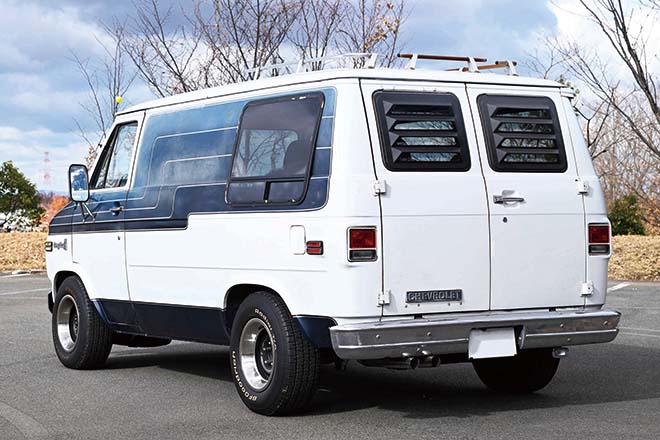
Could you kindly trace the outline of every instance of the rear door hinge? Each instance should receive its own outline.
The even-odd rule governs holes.
[[[390,293],[392,293],[388,290],[384,291],[380,291],[378,294],[378,305],[380,306],[390,304]]]
[[[590,188],[588,182],[578,178],[576,181],[577,186],[578,194],[588,194]]]
[[[585,297],[593,295],[594,291],[594,286],[593,281],[588,281],[584,283],[582,283],[581,292],[581,296]]]
[[[387,185],[385,180],[375,180],[373,183],[373,194],[376,196],[386,193]]]

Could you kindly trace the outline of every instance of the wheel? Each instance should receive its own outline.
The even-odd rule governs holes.
[[[258,292],[250,295],[240,305],[234,318],[231,332],[230,353],[230,367],[236,388],[245,405],[254,412],[265,415],[278,415],[294,413],[304,408],[312,398],[317,388],[320,371],[320,359],[319,350],[306,339],[281,299],[267,292]]]
[[[556,373],[559,363],[559,359],[552,356],[552,349],[535,349],[533,350],[523,350],[513,357],[472,360],[473,365],[478,376],[487,387],[495,391],[507,393],[531,393],[539,390],[547,386]]]
[[[103,365],[107,359],[112,347],[112,333],[98,314],[97,310],[89,299],[85,288],[80,279],[76,277],[69,277],[63,281],[58,290],[55,298],[52,319],[52,333],[56,353],[62,364],[69,368],[78,369],[90,369],[97,368]]]

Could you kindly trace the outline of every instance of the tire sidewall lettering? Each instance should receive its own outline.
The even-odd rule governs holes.
[[[259,396],[250,392],[249,391],[244,384],[239,371],[238,364],[238,357],[236,351],[232,349],[231,356],[231,361],[233,373],[236,385],[239,387],[240,391],[245,397],[247,399],[253,401],[257,401]]]
[[[261,311],[260,309],[255,307],[254,312],[267,326],[270,332],[271,339],[273,350],[275,353],[277,350],[277,337],[276,339],[275,331],[271,323],[266,314]]]

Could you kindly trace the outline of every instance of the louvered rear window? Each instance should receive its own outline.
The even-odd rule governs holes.
[[[458,99],[453,94],[436,93],[387,92],[378,92],[373,94],[384,161],[387,168],[394,171],[466,171],[471,167],[465,132]]]
[[[527,172],[564,172],[567,167],[565,151],[556,109],[552,100],[546,97],[526,97],[516,96],[480,95],[478,101],[487,147],[490,166],[494,171]]]

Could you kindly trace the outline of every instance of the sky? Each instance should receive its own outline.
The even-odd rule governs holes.
[[[76,121],[90,134],[94,129],[93,122],[80,105],[88,97],[88,89],[72,58],[74,53],[84,59],[99,60],[104,53],[99,41],[110,41],[102,26],[114,17],[131,20],[133,9],[131,0],[0,0],[0,163],[10,159],[40,190],[66,192],[66,174],[69,163],[83,163],[88,147],[79,132]],[[401,32],[407,49],[413,52],[481,56],[491,59],[509,59],[522,60],[539,45],[543,35],[574,35],[577,29],[585,29],[589,22],[575,10],[572,0],[408,0],[412,11]],[[124,107],[153,97],[142,81],[136,81],[125,96]],[[601,44],[593,31],[585,38],[593,38],[594,44]],[[42,178],[47,169],[51,177],[49,184]],[[48,151],[50,162],[45,164],[44,156]]]

